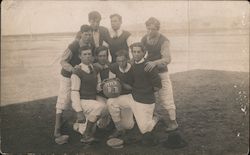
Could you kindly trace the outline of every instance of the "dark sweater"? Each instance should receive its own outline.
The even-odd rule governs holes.
[[[119,67],[117,63],[113,63],[115,64],[110,65],[110,68],[111,72],[115,74],[117,78],[119,78],[122,84],[123,83],[127,84],[131,86],[133,85],[134,78],[133,80],[133,72],[132,68],[131,70],[132,66],[129,71],[124,73],[120,71]],[[127,94],[131,93],[131,90],[127,90],[122,87],[121,95]]]
[[[77,75],[81,80],[80,93],[80,99],[91,99],[95,100],[96,99],[97,91],[96,89],[97,85],[97,76],[95,71],[94,71],[91,73],[87,73],[81,69],[77,69],[73,74]]]
[[[131,34],[127,31],[123,31],[121,35],[117,38],[110,38],[108,44],[109,42],[109,46],[112,59],[112,62],[115,62],[116,60],[116,52],[123,49],[126,50],[128,50],[127,40],[128,38]]]
[[[150,72],[145,72],[144,70],[146,61],[142,62],[144,63],[136,64],[133,65],[134,82],[132,91],[132,95],[135,101],[146,104],[150,104],[155,103],[154,88],[155,87],[160,88],[162,87],[161,82],[160,75],[159,77],[158,72],[156,68],[155,68]]]

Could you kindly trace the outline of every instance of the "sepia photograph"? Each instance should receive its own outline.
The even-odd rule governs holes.
[[[249,1],[239,1],[154,1],[146,0],[116,1],[98,0],[94,1],[68,0],[3,0],[1,4],[1,86],[0,153],[6,155],[129,155],[249,155],[249,72],[250,22]]]

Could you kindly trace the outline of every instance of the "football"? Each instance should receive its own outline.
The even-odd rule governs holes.
[[[103,86],[103,92],[106,97],[110,98],[114,98],[119,96],[121,92],[121,84],[117,78],[112,78],[114,79],[110,79],[106,80]]]

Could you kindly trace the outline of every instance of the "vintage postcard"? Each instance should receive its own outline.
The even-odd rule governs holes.
[[[131,155],[171,154],[184,155],[211,155],[215,154],[228,155],[241,155],[249,153],[249,20],[249,1],[108,1],[32,0],[4,0],[1,5],[1,152],[7,154],[59,154],[108,155],[112,154]]]

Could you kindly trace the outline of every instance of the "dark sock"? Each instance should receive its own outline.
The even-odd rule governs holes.
[[[88,121],[87,123],[86,130],[85,131],[86,135],[91,135],[92,129],[95,123],[93,122]]]

